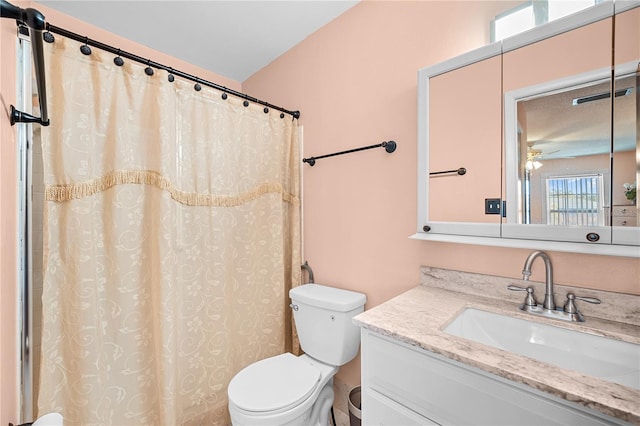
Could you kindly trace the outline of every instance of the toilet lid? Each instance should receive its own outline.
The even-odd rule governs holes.
[[[280,410],[295,406],[309,397],[319,384],[321,374],[319,370],[303,360],[289,353],[280,355],[262,360],[250,365],[239,372],[231,381],[228,388],[229,400],[239,408],[247,411],[258,412],[264,412]]]

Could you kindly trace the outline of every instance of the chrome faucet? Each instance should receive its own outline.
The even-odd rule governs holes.
[[[575,300],[579,300],[594,304],[602,303],[599,299],[594,297],[588,297],[576,296],[572,293],[567,293],[567,301],[564,307],[556,308],[554,296],[553,270],[550,258],[544,251],[533,251],[527,258],[522,272],[523,280],[528,281],[531,275],[531,267],[535,259],[539,257],[543,259],[545,266],[546,276],[545,283],[546,285],[543,305],[538,305],[534,293],[534,289],[531,285],[526,288],[514,285],[508,285],[506,289],[514,291],[527,291],[527,296],[524,303],[520,305],[520,309],[529,313],[562,320],[582,322],[586,320],[578,310],[575,304]]]
[[[556,306],[554,297],[553,268],[550,258],[544,251],[534,251],[526,259],[522,273],[523,276],[523,280],[528,281],[531,275],[531,266],[535,259],[539,257],[543,259],[545,266],[546,277],[545,280],[545,295],[543,304],[543,308],[547,310],[555,310]]]
[[[572,293],[567,293],[567,301],[563,307],[557,308],[553,292],[553,267],[551,264],[551,259],[548,254],[542,251],[533,251],[527,258],[524,263],[524,267],[522,270],[522,279],[528,282],[531,275],[531,266],[536,258],[541,257],[544,262],[545,272],[546,272],[544,301],[543,305],[539,305],[534,295],[534,290],[533,286],[523,287],[511,284],[507,286],[507,290],[518,291],[527,291],[527,296],[521,306],[520,304],[520,310],[536,315],[567,321],[575,321],[584,322],[584,317],[580,312],[576,306],[576,300],[597,304],[601,303],[597,297],[591,297],[577,296]]]

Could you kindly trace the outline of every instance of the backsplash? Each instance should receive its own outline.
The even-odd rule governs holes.
[[[535,287],[535,294],[540,304],[544,294],[545,286],[544,282],[532,281],[443,269],[421,266],[420,271],[420,284],[427,286],[501,300],[513,301],[515,309],[524,301],[525,292],[507,291],[507,286],[511,284],[523,287],[531,286]],[[562,306],[566,300],[566,293],[571,292],[578,296],[589,297],[595,297],[601,300],[601,304],[593,304],[577,301],[578,308],[586,318],[593,317],[640,326],[640,296],[573,287],[554,283],[557,305]]]

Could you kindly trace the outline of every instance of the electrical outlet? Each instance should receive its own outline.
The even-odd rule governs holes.
[[[485,199],[485,214],[501,214],[501,200],[498,198],[491,198],[489,199]]]

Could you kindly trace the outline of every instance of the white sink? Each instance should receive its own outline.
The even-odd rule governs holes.
[[[564,368],[640,390],[640,345],[530,321],[471,308],[467,308],[452,321],[444,330],[447,333],[558,366]]]

